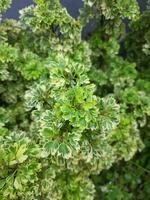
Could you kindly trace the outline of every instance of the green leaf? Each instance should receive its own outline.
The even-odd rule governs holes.
[[[1,180],[0,181],[0,190],[3,188],[6,182],[6,181],[7,180],[3,179]]]
[[[58,144],[60,143],[56,140],[49,142],[44,145],[44,147],[46,150],[47,151],[52,155],[55,155],[58,150],[60,144]]]
[[[63,158],[68,159],[71,157],[72,153],[71,149],[70,148],[67,144],[63,143],[61,145],[60,143],[59,150],[59,156],[60,154]]]
[[[16,177],[14,183],[14,187],[18,190],[22,190],[22,186],[21,181],[19,177]]]
[[[19,163],[23,163],[28,157],[29,156],[23,154],[25,153],[27,149],[26,145],[22,144],[24,145],[21,145],[17,151],[16,156],[16,158]]]
[[[45,138],[50,139],[54,136],[55,133],[54,132],[52,129],[46,127],[46,128],[43,129],[42,134]]]

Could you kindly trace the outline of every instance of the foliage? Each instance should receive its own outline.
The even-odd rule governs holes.
[[[148,127],[141,130],[143,140],[145,145],[145,149],[139,154],[136,155],[133,160],[130,161],[126,163],[125,162],[121,162],[115,165],[109,170],[108,171],[104,170],[100,175],[101,176],[93,176],[94,181],[97,186],[97,198],[95,199],[103,199],[110,200],[115,199],[113,200],[123,199],[132,200],[134,199],[139,200],[146,199],[148,198],[150,194],[149,186],[149,179],[150,173],[149,168],[150,170],[149,153],[150,144],[149,141],[149,125],[147,126]]]
[[[122,161],[116,164],[109,170],[105,170],[98,176],[93,176],[92,178],[96,185],[97,193],[96,199],[117,200],[134,199],[138,200],[147,199],[150,193],[149,186],[150,188],[149,179],[150,170],[149,155],[149,119],[142,114],[147,113],[148,116],[150,109],[149,98],[150,100],[149,91],[150,86],[149,83],[149,72],[150,68],[149,66],[150,62],[149,57],[149,45],[150,39],[149,35],[150,31],[149,23],[148,19],[150,15],[149,7],[140,17],[137,21],[131,23],[131,30],[125,39],[127,59],[125,60],[118,55],[119,49],[118,41],[116,40],[119,35],[115,34],[108,37],[100,28],[97,31],[90,39],[90,44],[93,50],[92,56],[93,64],[96,67],[90,71],[91,80],[97,84],[97,93],[101,95],[105,95],[110,92],[114,93],[115,97],[125,112],[132,117],[132,121],[135,120],[138,124],[138,128],[143,141],[145,148],[143,152],[136,155],[133,160],[126,163]],[[123,131],[127,132],[125,128],[122,125]],[[124,141],[130,141],[124,138]],[[133,139],[130,144],[133,145]],[[125,119],[128,121],[129,117]]]
[[[10,5],[12,1],[10,0],[1,0],[0,5],[0,13],[5,12]]]
[[[75,19],[70,16],[65,8],[61,6],[59,0],[34,0],[35,4],[20,11],[20,17],[18,21],[12,20],[3,20],[0,25],[0,100],[1,104],[0,111],[0,199],[5,200],[29,200],[47,199],[58,200],[91,200],[95,198],[95,187],[91,177],[98,174],[103,170],[109,169],[113,164],[130,160],[137,151],[141,151],[144,147],[141,137],[141,129],[146,130],[147,117],[150,113],[150,103],[145,79],[141,74],[136,65],[119,56],[119,45],[118,38],[122,37],[123,27],[122,19],[126,17],[135,21],[140,13],[136,1],[124,1],[123,5],[120,1],[85,1],[79,18]],[[83,27],[91,17],[96,18],[96,29],[94,34],[86,41],[81,38]],[[3,1],[0,6],[1,12],[5,11],[11,1]],[[141,89],[140,81],[146,86]]]

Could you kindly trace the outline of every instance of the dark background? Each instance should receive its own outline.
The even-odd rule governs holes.
[[[31,0],[12,0],[12,4],[11,7],[6,13],[4,17],[7,18],[11,18],[18,19],[19,15],[19,10],[23,8],[32,4],[33,4],[33,1]],[[83,1],[84,0],[60,0],[63,6],[66,7],[71,16],[72,16],[76,18],[79,14],[79,8],[82,7]],[[147,0],[137,0],[140,6],[142,12],[144,9],[145,11],[146,5]],[[88,24],[83,31],[83,35],[85,36],[88,32],[91,32],[92,28],[91,24]],[[128,28],[127,29],[128,31]]]

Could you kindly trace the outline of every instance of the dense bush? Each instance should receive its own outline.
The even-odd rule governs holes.
[[[143,118],[137,118],[139,124],[138,125],[141,137],[144,143],[145,148],[142,152],[137,154],[131,161],[127,162],[120,162],[115,165],[109,170],[105,170],[98,176],[93,176],[93,179],[97,187],[97,199],[116,200],[121,200],[119,199],[128,200],[138,200],[149,199],[150,193],[150,184],[149,180],[150,174],[150,165],[149,156],[150,146],[149,133],[150,129],[149,118]],[[125,37],[126,48],[125,48],[128,61],[136,63],[136,76],[135,80],[134,85],[139,90],[145,93],[146,98],[150,99],[149,95],[150,87],[150,27],[150,23],[148,19],[150,18],[150,14],[149,3],[147,9],[144,13],[141,14],[140,18],[136,21],[131,23],[130,29],[130,33]],[[134,105],[136,105],[137,97]],[[118,79],[121,78],[119,74]],[[148,107],[147,109],[148,113],[149,111]],[[143,119],[143,122],[140,120]],[[131,69],[130,72],[131,75]]]
[[[133,199],[136,193],[127,195],[128,191],[122,191],[125,184],[137,183],[132,176],[132,171],[141,161],[144,166],[144,160],[148,155],[147,150],[143,151],[140,159],[130,161],[137,151],[141,151],[147,143],[148,117],[150,113],[149,82],[147,73],[149,62],[149,35],[147,26],[146,17],[140,15],[138,5],[135,0],[114,1],[104,0],[89,1],[85,0],[78,19],[72,18],[58,0],[34,0],[35,4],[20,11],[20,17],[18,21],[12,20],[1,20],[0,27],[0,133],[0,199],[5,200],[13,199],[18,200],[91,200],[96,198],[95,187],[103,199]],[[127,58],[125,59],[119,56],[119,42],[124,34],[124,25],[122,21],[125,17],[133,21],[133,31],[127,36]],[[94,17],[95,32],[85,41],[82,37],[82,31],[87,22]],[[11,0],[1,0],[0,9],[1,15],[10,6]],[[141,35],[141,20],[145,35]],[[111,168],[108,172],[107,170],[115,164],[118,168]],[[146,185],[142,193],[147,194]],[[140,178],[145,180],[145,173]],[[141,59],[138,54],[142,54]],[[121,169],[125,164],[125,169]],[[149,11],[144,14],[148,15]]]

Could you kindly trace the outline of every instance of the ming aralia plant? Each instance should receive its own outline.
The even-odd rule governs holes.
[[[97,191],[97,199],[112,200],[139,200],[148,199],[150,195],[150,162],[149,158],[150,146],[150,139],[149,135],[150,127],[149,118],[143,115],[143,108],[145,107],[147,111],[148,116],[150,111],[149,108],[144,106],[146,102],[145,100],[150,101],[150,21],[148,20],[150,17],[150,1],[148,1],[147,8],[140,16],[138,20],[134,21],[130,24],[130,31],[124,39],[125,43],[125,48],[128,61],[136,63],[136,67],[133,72],[133,66],[131,69],[131,64],[126,66],[119,62],[117,69],[113,69],[112,66],[108,71],[108,64],[105,70],[106,74],[104,80],[108,80],[109,76],[109,81],[112,86],[112,81],[110,77],[115,77],[118,83],[119,89],[122,82],[129,80],[134,82],[124,88],[126,92],[121,89],[121,94],[125,94],[128,90],[128,98],[132,99],[132,103],[121,97],[121,101],[125,103],[128,111],[128,113],[130,108],[130,115],[134,116],[135,115],[134,119],[138,122],[138,128],[143,141],[145,146],[144,150],[140,153],[137,153],[133,159],[126,163],[123,161],[117,163],[112,167],[108,170],[104,170],[99,176],[93,176],[93,179],[96,185]],[[94,80],[99,84],[103,84],[103,88],[108,88],[108,82],[102,82],[99,74],[99,79]],[[91,41],[94,46],[102,50],[102,45],[97,46],[97,34]],[[136,98],[134,99],[132,94],[137,94]],[[114,60],[114,57],[109,65],[111,66]],[[104,59],[105,62],[109,63],[108,59]],[[95,71],[94,73],[98,74],[97,68]],[[102,43],[108,46],[108,41],[107,43]],[[137,95],[140,92],[142,96]],[[117,64],[113,64],[115,68]],[[119,73],[118,69],[122,70]],[[141,103],[140,104],[139,99],[141,99]],[[100,91],[104,93],[104,90]],[[97,59],[95,55],[94,58]],[[98,73],[101,74],[101,71]],[[106,90],[108,93],[108,89]],[[116,91],[118,92],[118,88]]]
[[[95,199],[95,191],[91,176],[109,168],[120,160],[130,160],[136,152],[142,150],[144,145],[140,137],[140,126],[144,126],[149,110],[149,99],[144,90],[136,84],[138,75],[136,65],[118,56],[119,46],[118,40],[121,36],[123,31],[121,19],[128,18],[136,21],[140,12],[136,1],[119,1],[99,0],[93,1],[85,0],[78,19],[72,18],[58,0],[34,0],[35,5],[30,6],[20,11],[20,17],[18,21],[1,19],[0,28],[0,150],[0,199],[5,200],[89,200]],[[85,42],[81,36],[82,30],[90,18],[94,18],[97,29],[93,35]],[[0,0],[0,16],[11,5],[11,0]]]

